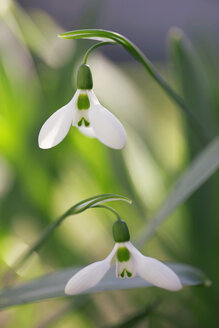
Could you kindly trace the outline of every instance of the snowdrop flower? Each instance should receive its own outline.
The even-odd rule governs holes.
[[[82,293],[98,284],[103,278],[110,268],[113,258],[115,258],[116,266],[116,278],[131,278],[138,275],[145,280],[158,287],[173,291],[177,291],[181,289],[182,285],[178,277],[168,266],[153,258],[142,255],[132,244],[129,240],[130,239],[128,227],[124,221],[120,220],[113,224],[113,234],[116,244],[111,252],[104,260],[93,263],[80,270],[68,281],[65,287],[65,293],[68,295],[74,295]]]
[[[116,117],[100,104],[93,91],[93,84],[91,72],[89,66],[84,64],[79,67],[77,82],[77,90],[70,102],[57,111],[45,122],[40,131],[38,139],[39,147],[45,149],[51,148],[57,145],[64,139],[72,125],[78,128],[80,132],[89,137],[96,137],[101,142],[107,146],[116,149],[120,149],[124,147],[126,143],[126,133],[124,127]]]

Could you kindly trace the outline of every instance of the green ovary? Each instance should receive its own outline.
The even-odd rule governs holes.
[[[129,250],[125,247],[120,247],[119,249],[118,247],[117,254],[117,258],[119,262],[127,262],[130,258],[130,254]]]
[[[79,110],[88,110],[90,106],[90,102],[87,94],[80,94],[78,97],[77,106]]]

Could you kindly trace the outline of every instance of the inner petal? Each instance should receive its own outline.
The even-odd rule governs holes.
[[[76,108],[74,119],[73,123],[72,124],[73,126],[80,127],[89,127],[90,125],[90,121],[88,115],[88,111],[86,110],[79,110]]]
[[[136,275],[135,265],[134,260],[131,255],[127,247],[119,247],[117,251],[116,258],[116,273],[117,277],[122,278],[130,278]]]

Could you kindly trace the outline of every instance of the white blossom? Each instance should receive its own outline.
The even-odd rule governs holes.
[[[171,270],[168,266],[153,258],[145,256],[138,251],[132,244],[132,243],[128,241],[126,242],[116,243],[112,251],[104,260],[93,263],[80,270],[68,281],[65,287],[65,293],[68,295],[74,295],[82,293],[98,284],[103,278],[112,265],[112,261],[115,257],[116,265],[116,277],[121,279],[126,278],[131,278],[139,274],[139,276],[153,285],[172,291],[177,291],[181,289],[182,285],[178,277],[173,270]]]
[[[40,131],[38,139],[39,145],[40,148],[45,149],[52,148],[61,142],[67,134],[71,126],[77,127],[81,133],[89,137],[95,137],[106,146],[116,149],[120,149],[124,147],[126,143],[126,133],[124,128],[120,121],[109,111],[100,104],[97,98],[92,90],[82,90],[78,89],[69,103],[58,110],[45,122]]]

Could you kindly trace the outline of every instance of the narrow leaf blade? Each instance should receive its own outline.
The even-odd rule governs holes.
[[[109,31],[97,29],[87,29],[85,30],[77,30],[71,31],[64,33],[58,35],[58,37],[65,39],[90,39],[103,42],[110,42],[114,43],[119,41],[119,39],[120,35],[116,33]]]
[[[217,134],[218,130],[218,123],[214,114],[214,102],[212,98],[210,85],[206,75],[205,68],[197,50],[190,41],[181,29],[173,27],[175,28],[170,29],[169,36],[169,46],[170,54],[174,67],[174,71],[186,101],[195,114],[199,117],[206,134],[211,138]]]
[[[157,229],[170,214],[181,204],[195,191],[206,181],[215,173],[219,166],[219,137],[216,137],[197,157],[179,179],[173,188],[171,192],[164,203],[158,211],[149,222],[150,222],[139,238],[137,242],[138,247],[142,246],[146,242],[153,236]]]
[[[24,304],[52,298],[61,297],[65,296],[64,292],[64,288],[67,282],[75,273],[82,268],[70,268],[51,274],[44,276],[40,278],[19,286],[11,288],[8,288],[1,292],[0,297],[0,308],[4,308],[20,304]],[[85,294],[94,293],[104,291],[117,290],[148,287],[152,285],[139,277],[135,277],[131,279],[117,279],[115,273],[115,267],[112,267],[100,283],[86,292]],[[176,263],[171,263],[167,265],[174,270],[179,277],[183,285],[193,286],[194,285],[205,285],[209,284],[209,281],[204,274],[200,270],[188,265]]]

